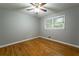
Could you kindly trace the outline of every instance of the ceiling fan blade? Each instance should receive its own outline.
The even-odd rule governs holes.
[[[30,9],[25,9],[29,11],[34,9],[32,9],[32,8]]]
[[[40,7],[41,6],[43,6],[48,3],[41,3]]]
[[[45,9],[41,9],[42,11],[47,12],[47,10]]]
[[[30,4],[34,6],[36,5],[32,3],[31,3]]]
[[[49,7],[43,7],[45,8],[52,11],[53,9],[53,11],[57,11],[57,9]]]

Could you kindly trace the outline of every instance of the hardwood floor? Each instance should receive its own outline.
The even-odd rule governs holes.
[[[50,41],[42,38],[38,38],[33,40],[23,42],[21,43],[9,46],[8,47],[0,48],[0,56],[79,56],[79,49],[77,48],[75,48],[70,46],[64,45],[56,42]]]

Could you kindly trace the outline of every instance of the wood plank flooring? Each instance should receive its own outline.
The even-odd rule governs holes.
[[[62,44],[56,42],[50,41],[42,38],[38,38],[36,39],[27,41],[13,45],[7,47],[1,48],[0,49],[0,56],[79,56],[79,49],[77,48],[76,48]]]

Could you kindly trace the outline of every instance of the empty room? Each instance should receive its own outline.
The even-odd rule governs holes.
[[[0,3],[0,56],[79,56],[79,27],[78,29],[79,23],[79,4],[77,3]]]

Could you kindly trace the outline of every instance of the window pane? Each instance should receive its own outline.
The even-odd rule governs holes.
[[[63,28],[64,26],[64,17],[60,16],[61,17],[54,18],[54,28]]]
[[[65,22],[64,16],[59,16],[57,17],[58,16],[51,18],[45,20],[45,29],[63,29],[64,27],[64,20]]]
[[[48,19],[45,21],[45,25],[46,29],[52,29],[52,19]]]

